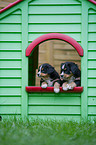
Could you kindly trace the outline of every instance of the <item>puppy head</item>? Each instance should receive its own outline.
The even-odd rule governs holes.
[[[70,79],[71,76],[73,76],[73,71],[72,66],[76,64],[73,63],[71,62],[64,62],[66,63],[62,63],[61,66],[61,72],[60,77],[62,81],[65,77],[65,79]]]
[[[53,67],[47,63],[40,65],[38,71],[37,76],[40,77],[46,77],[50,76],[50,74],[54,71],[54,67]]]

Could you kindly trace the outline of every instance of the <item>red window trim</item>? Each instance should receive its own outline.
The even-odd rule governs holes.
[[[26,91],[29,93],[36,92],[40,92],[38,93],[43,92],[54,92],[54,87],[48,87],[45,89],[42,88],[37,86],[26,86]],[[76,87],[72,90],[64,91],[63,92],[62,87],[60,87],[60,92],[67,93],[71,93],[71,92],[75,93],[79,93],[83,92],[83,87]]]
[[[83,56],[83,49],[78,42],[69,36],[65,35],[66,34],[54,33],[48,33],[50,34],[46,34],[41,36],[36,39],[27,47],[26,52],[26,56],[30,56],[31,52],[35,49],[36,46],[45,41],[53,39],[61,40],[65,41],[73,46],[77,51],[80,56]]]

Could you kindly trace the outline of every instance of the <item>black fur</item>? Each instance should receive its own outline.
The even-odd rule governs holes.
[[[45,64],[40,65],[38,71],[38,72],[41,71],[41,73],[48,74],[50,78],[51,81],[53,81],[57,79],[59,80],[55,82],[61,81],[60,80],[60,77],[56,70],[55,71],[54,67],[47,63],[43,63]],[[40,87],[42,83],[43,82],[46,80],[43,78],[41,78],[40,83]],[[40,70],[41,66],[43,69]],[[37,72],[38,78],[39,76]],[[52,87],[54,84],[53,82]]]
[[[66,63],[62,63],[61,66],[61,73],[64,72],[66,74],[70,75],[72,73],[75,78],[77,78],[81,77],[81,72],[77,65],[78,64],[76,64],[72,62],[64,62]],[[79,86],[81,85],[81,81],[80,80],[76,80],[74,81],[78,87]],[[63,82],[67,82],[63,80],[62,82],[61,80],[61,85]],[[64,69],[63,67],[64,65]]]

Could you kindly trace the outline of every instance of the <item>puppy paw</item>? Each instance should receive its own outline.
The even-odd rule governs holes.
[[[62,87],[63,90],[66,91],[69,89],[66,87]]]
[[[66,81],[62,86],[62,89],[65,91],[69,90],[68,89],[68,85]]]
[[[67,88],[70,90],[74,89],[73,88],[72,86],[68,85],[67,84]]]
[[[55,93],[59,93],[60,91],[59,87],[60,89],[60,84],[56,82],[55,81],[54,87],[54,91]]]
[[[74,88],[75,86],[76,88],[76,84],[73,82],[69,83],[71,84],[67,84],[67,86],[69,90],[73,90]]]
[[[47,84],[42,84],[41,87],[44,88],[42,89],[47,88]]]
[[[60,91],[60,90],[61,89],[57,88],[58,89],[54,88],[54,92],[57,93],[61,92]]]

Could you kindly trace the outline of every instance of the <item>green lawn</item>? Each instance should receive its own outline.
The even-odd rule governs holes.
[[[96,145],[96,121],[92,122],[88,121],[89,122],[79,122],[81,123],[71,121],[65,122],[65,121],[47,120],[43,121],[45,120],[36,119],[38,120],[31,119],[33,120],[21,121],[23,120],[19,119],[13,118],[15,119],[11,119],[0,121],[0,145]]]

